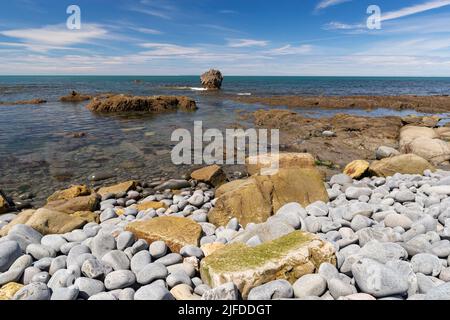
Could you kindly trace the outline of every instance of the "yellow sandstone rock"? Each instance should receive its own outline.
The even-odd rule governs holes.
[[[217,187],[218,186],[222,184],[226,181],[226,176],[221,167],[217,165],[212,165],[193,171],[191,174],[191,178],[198,181],[203,182],[205,182]]]
[[[146,240],[150,244],[153,242],[161,240],[165,242],[171,250],[173,252],[179,252],[181,248],[187,245],[191,245],[198,246],[202,231],[201,226],[197,223],[190,219],[179,217],[159,217],[144,221],[139,221],[133,222],[127,225],[126,230],[132,232],[137,238]]]
[[[91,194],[93,192],[85,185],[74,185],[69,188],[64,190],[61,190],[57,191],[47,199],[47,202],[55,201],[60,200],[67,200],[75,198],[81,196],[86,196]]]
[[[128,181],[122,183],[106,187],[104,187],[100,188],[97,192],[100,196],[103,196],[107,194],[115,194],[120,193],[127,192],[130,190],[134,190],[136,187],[136,181]]]
[[[246,158],[246,167],[249,174],[252,175],[261,173],[261,168],[270,168],[278,162],[279,168],[290,168],[294,167],[303,168],[315,168],[315,161],[314,157],[310,154],[306,153],[285,153],[273,154],[269,153],[261,155],[249,157]]]
[[[0,290],[0,301],[3,300],[11,300],[17,291],[19,291],[24,285],[17,283],[11,282],[9,283],[4,285]]]
[[[342,173],[346,174],[354,179],[357,179],[363,176],[367,171],[370,165],[369,162],[362,160],[355,160],[347,165]]]

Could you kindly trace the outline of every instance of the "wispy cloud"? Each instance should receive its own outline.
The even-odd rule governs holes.
[[[308,45],[293,46],[289,44],[282,47],[273,49],[268,51],[267,53],[271,55],[281,55],[279,56],[286,55],[292,55],[307,54],[312,52],[313,46],[309,45]]]
[[[324,25],[323,29],[328,30],[353,30],[357,29],[366,28],[366,25],[362,24],[351,24],[343,23],[335,21],[331,21],[333,22],[328,23],[325,25]]]
[[[100,25],[92,24],[84,24],[82,30],[68,30],[65,25],[51,25],[40,28],[14,29],[4,31],[0,31],[0,34],[7,37],[12,38],[19,42],[20,45],[26,46],[29,50],[46,51],[53,49],[64,49],[65,47],[79,44],[88,43],[96,39],[106,38],[108,35],[108,31]]]
[[[399,10],[388,12],[382,15],[382,21],[392,20],[404,17],[431,10],[439,8],[450,5],[450,0],[436,0],[430,1],[424,3],[403,8]]]
[[[236,48],[253,47],[264,47],[268,45],[269,41],[264,40],[244,39],[228,39],[228,43],[227,45],[232,48]]]
[[[321,0],[316,7],[316,10],[319,10],[327,8],[331,6],[334,6],[343,3],[351,1],[352,0]]]
[[[200,53],[200,49],[192,47],[182,46],[166,43],[143,43],[139,45],[143,48],[152,49],[148,51],[142,52],[140,53],[147,56],[162,57],[185,56],[196,54]]]
[[[160,31],[155,29],[140,27],[130,27],[130,29],[138,32],[146,34],[159,35],[163,34],[164,33]]]
[[[154,9],[145,8],[139,7],[130,7],[129,10],[132,11],[147,15],[164,19],[171,19],[171,17],[167,14],[161,11]]]

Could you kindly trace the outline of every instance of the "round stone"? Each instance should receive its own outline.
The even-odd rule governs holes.
[[[164,279],[168,276],[168,271],[166,266],[160,263],[152,263],[143,267],[139,273],[137,275],[137,282],[140,284],[144,285],[149,284],[159,279]]]
[[[421,253],[414,256],[411,260],[412,267],[415,273],[420,273],[433,276],[438,276],[441,271],[442,267],[440,260],[437,256],[430,254],[425,253]]]
[[[162,257],[165,256],[168,250],[168,248],[166,244],[162,241],[156,241],[152,243],[151,242],[149,249],[149,251],[151,255],[154,259],[157,259]]]
[[[77,279],[76,280],[74,284],[77,289],[79,289],[79,294],[81,298],[86,299],[87,299],[92,296],[101,292],[105,291],[105,287],[102,281],[82,277]]]
[[[133,272],[132,272],[128,270],[120,270],[118,271],[114,271],[108,274],[105,278],[105,287],[109,290],[121,289],[132,286],[136,281],[136,277]]]
[[[130,267],[130,261],[128,257],[123,251],[118,250],[114,250],[105,254],[101,259],[102,262],[107,265],[111,266],[115,271],[122,270],[128,270]]]
[[[276,280],[254,288],[250,291],[248,296],[248,300],[264,300],[281,299],[285,299],[292,298],[294,294],[293,289],[291,285],[288,281],[284,280]]]
[[[315,296],[319,297],[326,291],[327,285],[326,280],[317,274],[309,274],[305,275],[296,281],[293,285],[294,294],[296,298],[302,298],[310,296]]]

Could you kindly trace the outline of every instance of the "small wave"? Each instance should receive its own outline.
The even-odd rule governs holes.
[[[209,89],[204,88],[194,87],[190,87],[190,90],[195,91],[206,91]]]
[[[250,96],[253,94],[249,93],[239,93],[236,95],[241,96]]]

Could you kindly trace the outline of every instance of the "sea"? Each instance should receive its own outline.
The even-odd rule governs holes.
[[[47,100],[46,104],[32,105],[18,105],[6,104],[0,105],[0,189],[11,195],[39,203],[56,190],[78,183],[87,183],[93,186],[133,179],[150,182],[163,178],[180,177],[189,167],[172,165],[170,153],[176,142],[170,140],[173,130],[180,128],[192,129],[195,121],[202,121],[205,128],[215,128],[222,130],[239,126],[252,126],[251,122],[240,116],[242,112],[250,112],[268,107],[261,105],[250,105],[230,100],[231,96],[317,95],[450,95],[450,78],[358,77],[250,77],[226,76],[221,92],[207,92],[201,89],[199,76],[0,76],[0,102],[9,102],[39,98]],[[84,94],[117,93],[137,95],[186,95],[196,100],[199,109],[195,112],[177,112],[154,115],[134,114],[96,115],[85,108],[87,102],[77,103],[59,103],[59,97],[69,94],[73,90]],[[397,111],[388,109],[363,110],[356,108],[349,110],[314,110],[291,109],[296,112],[313,117],[322,117],[344,112],[349,114],[375,116],[418,114],[410,110]],[[73,138],[72,133],[83,133],[83,137]],[[97,181],[89,180],[96,175]]]

